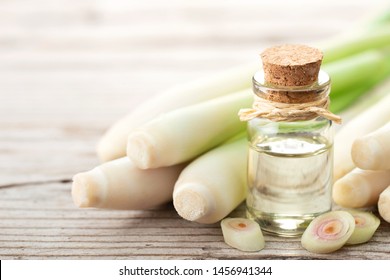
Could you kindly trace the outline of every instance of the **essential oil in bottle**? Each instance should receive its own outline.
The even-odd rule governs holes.
[[[262,53],[263,70],[255,74],[253,78],[253,87],[256,99],[251,114],[257,115],[249,117],[248,126],[249,149],[248,154],[248,191],[246,203],[248,217],[258,222],[264,231],[283,236],[300,236],[313,218],[331,209],[332,201],[331,195],[333,162],[333,142],[332,119],[339,121],[338,117],[328,111],[330,84],[329,76],[320,69],[323,54],[318,50],[310,47],[299,45],[284,45],[271,48]]]

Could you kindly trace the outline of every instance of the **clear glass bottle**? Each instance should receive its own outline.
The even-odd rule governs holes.
[[[300,121],[283,121],[277,122],[262,118],[254,118],[248,122],[248,138],[249,142],[248,171],[247,216],[258,222],[263,230],[275,234],[285,236],[300,236],[312,219],[320,214],[330,210],[332,202],[331,191],[333,173],[333,135],[332,122],[325,118],[314,115],[312,119]],[[330,91],[330,78],[325,72],[320,71],[317,81],[309,86],[291,87],[284,87],[272,85],[265,82],[263,72],[256,73],[253,78],[253,90],[258,97],[267,99],[270,94],[276,94],[293,96],[311,95],[312,99],[322,98],[328,95]]]

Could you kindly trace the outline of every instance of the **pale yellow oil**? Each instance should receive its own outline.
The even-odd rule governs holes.
[[[247,207],[247,216],[258,222],[263,230],[277,235],[288,236],[300,236],[314,217],[331,209],[331,198],[333,150],[332,145],[329,145],[325,138],[302,134],[293,136],[289,135],[272,137],[254,141],[250,144],[248,160],[248,184]]]

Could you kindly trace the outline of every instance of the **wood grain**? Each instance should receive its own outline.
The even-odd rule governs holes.
[[[225,68],[257,59],[259,51],[265,46],[283,42],[319,42],[349,29],[379,9],[386,1],[377,0],[368,2],[362,0],[334,1],[270,1],[182,1],[176,0],[148,1],[4,0],[0,2],[0,259],[390,259],[390,225],[384,221],[370,243],[357,246],[349,246],[331,255],[312,254],[302,249],[299,239],[288,239],[266,236],[266,247],[262,252],[247,254],[233,249],[224,244],[219,224],[201,225],[181,219],[170,204],[155,210],[133,211],[80,210],[73,205],[70,194],[71,178],[75,173],[90,169],[98,163],[95,152],[95,146],[99,138],[112,122],[133,109],[142,101],[175,84],[209,75]],[[245,215],[242,205],[230,215],[235,216]]]
[[[266,235],[266,247],[262,252],[246,254],[228,247],[223,241],[219,224],[201,225],[183,220],[175,212],[172,206],[168,205],[159,209],[144,211],[79,210],[73,207],[69,193],[69,184],[61,184],[55,183],[36,186],[18,186],[19,192],[15,192],[14,188],[3,189],[0,204],[0,215],[1,225],[0,242],[1,246],[0,255],[2,259],[17,258],[40,259],[44,258],[65,259],[175,259],[251,259],[255,258],[268,259],[386,259],[389,255],[389,243],[390,225],[382,221],[381,228],[369,243],[357,246],[348,246],[337,252],[329,255],[310,254],[301,247],[299,238],[287,239]],[[242,216],[245,208],[241,205],[231,216]]]

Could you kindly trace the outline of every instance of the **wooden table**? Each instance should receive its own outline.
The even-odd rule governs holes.
[[[202,77],[226,68],[257,59],[261,49],[272,44],[287,42],[309,43],[326,39],[349,29],[378,9],[385,0],[269,1],[208,1],[204,0],[192,1],[167,0],[163,1],[61,0],[1,0],[0,8],[0,259],[330,259],[390,259],[390,225],[383,222],[373,239],[368,244],[346,247],[335,253],[327,255],[312,254],[302,249],[299,239],[289,239],[266,236],[266,248],[258,253],[243,253],[227,246],[223,241],[219,224],[201,225],[180,219],[171,204],[157,210],[139,211],[80,210],[73,205],[70,193],[71,179],[75,173],[90,169],[98,164],[95,149],[96,143],[111,123],[136,107],[138,103],[175,84]],[[243,215],[244,209],[241,205],[232,215]]]

